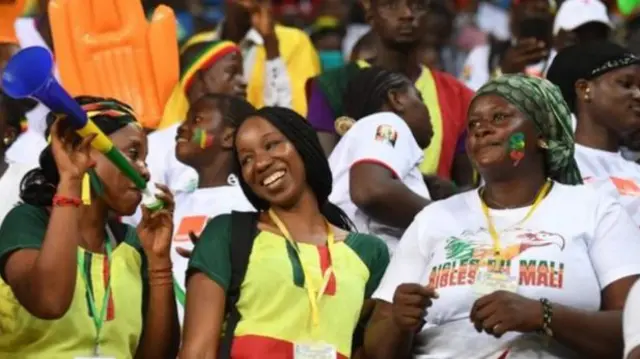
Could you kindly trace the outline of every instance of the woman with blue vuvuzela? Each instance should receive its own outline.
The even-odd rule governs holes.
[[[142,199],[141,190],[106,158],[89,145],[95,136],[80,137],[74,133],[65,117],[51,113],[47,118],[50,145],[40,155],[40,167],[28,172],[21,183],[21,198],[23,202],[8,213],[0,228],[0,357],[41,358],[63,359],[84,357],[157,359],[176,357],[179,332],[172,282],[172,264],[170,258],[173,198],[164,186],[158,196],[164,203],[164,208],[155,212],[145,209],[142,223],[136,228],[119,223],[117,217],[132,214]],[[126,161],[144,176],[149,177],[144,162],[146,155],[146,137],[129,106],[112,99],[81,97],[77,101],[97,127],[105,133],[117,149],[125,155]]]

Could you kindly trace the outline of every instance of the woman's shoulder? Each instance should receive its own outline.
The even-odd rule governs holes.
[[[426,206],[415,216],[414,221],[420,219],[430,219],[434,216],[443,217],[444,215],[459,216],[471,208],[474,200],[479,201],[478,189],[470,189],[470,190],[456,194],[448,198],[435,201]]]
[[[228,213],[220,214],[210,219],[207,223],[199,238],[199,242],[222,241],[230,241],[231,237],[231,232],[234,226],[241,226],[245,229],[245,226],[257,226],[258,222],[258,212],[234,212]]]
[[[617,198],[613,197],[609,191],[605,188],[592,183],[581,184],[577,185],[568,185],[556,182],[551,192],[564,210],[575,209],[589,210],[589,211],[602,206],[609,206],[618,202]]]
[[[362,261],[368,264],[381,261],[384,262],[389,262],[389,252],[386,243],[380,238],[371,234],[355,232],[345,232],[344,237],[344,243],[349,247],[360,257]],[[340,238],[337,234],[336,239]]]
[[[46,226],[49,218],[49,212],[43,207],[33,205],[25,203],[19,203],[9,211],[2,221],[2,227],[6,226],[19,228],[22,226]]]

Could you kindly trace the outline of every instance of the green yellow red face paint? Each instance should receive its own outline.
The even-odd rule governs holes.
[[[524,134],[521,132],[516,132],[510,136],[509,141],[509,154],[510,158],[514,161],[514,166],[517,166],[524,157],[525,153],[525,145]]]
[[[191,141],[194,143],[198,144],[201,149],[205,149],[209,147],[213,144],[213,136],[209,134],[204,130],[197,128],[194,131]]]

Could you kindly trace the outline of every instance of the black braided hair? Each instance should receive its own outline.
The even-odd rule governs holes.
[[[303,162],[305,168],[306,180],[316,196],[321,212],[329,222],[338,227],[349,231],[354,230],[355,226],[344,212],[338,207],[327,200],[332,190],[332,174],[326,157],[323,151],[315,131],[303,117],[294,111],[286,108],[278,107],[264,107],[252,115],[266,120],[279,130],[295,147]],[[264,211],[270,207],[269,203],[255,194],[245,181],[241,174],[239,158],[236,150],[234,149],[234,162],[242,189],[247,198],[256,209]]]
[[[204,100],[213,101],[216,105],[222,114],[225,125],[236,129],[244,119],[252,115],[256,112],[256,108],[243,98],[219,93],[209,93],[204,95],[195,102],[197,102]]]
[[[27,172],[20,183],[20,197],[23,202],[36,206],[50,206],[56,191],[57,186],[60,180],[59,175],[52,151],[49,145],[41,152],[39,159],[39,167]],[[115,99],[86,96],[79,96],[74,99],[81,105],[85,105],[96,104],[96,111],[105,111],[104,115],[99,115],[92,117],[92,121],[108,136],[129,124],[136,121],[131,107]],[[50,111],[46,118],[47,128],[44,135],[48,138],[52,125],[55,121],[58,115]],[[121,116],[114,116],[109,114],[108,110],[114,110],[126,114]],[[79,136],[75,140],[79,142],[81,140]]]
[[[387,102],[389,91],[396,90],[405,90],[412,86],[411,82],[408,78],[401,74],[383,69],[379,67],[371,67],[359,70],[350,80],[344,97],[344,109],[345,115],[357,121],[362,118],[381,111],[383,105]]]

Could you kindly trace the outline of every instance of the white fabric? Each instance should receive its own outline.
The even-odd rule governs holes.
[[[345,61],[348,61],[352,53],[353,49],[358,41],[371,30],[371,26],[367,24],[352,24],[347,26],[346,34],[342,42],[342,51]]]
[[[507,270],[518,279],[517,293],[528,298],[547,298],[551,301],[586,311],[597,311],[600,307],[601,290],[616,280],[640,273],[640,231],[619,203],[587,186],[569,186],[555,183],[550,192],[527,221],[521,223],[530,207],[506,210],[490,210],[491,216],[500,235],[503,258],[508,260]],[[403,236],[379,287],[372,297],[391,302],[396,288],[403,283],[415,283],[434,286],[439,296],[428,310],[426,325],[417,337],[414,358],[425,359],[496,359],[508,349],[508,359],[559,358],[580,358],[556,342],[544,346],[544,339],[535,334],[508,333],[499,339],[485,333],[477,333],[469,319],[469,313],[476,298],[473,288],[478,259],[493,256],[492,240],[487,230],[478,192],[473,190],[433,203],[418,214]]]
[[[460,80],[468,87],[473,90],[476,91],[483,85],[491,79],[491,74],[489,71],[489,67],[490,45],[482,45],[473,49],[469,54],[465,62]],[[546,71],[556,55],[556,51],[552,49],[548,58],[536,64],[526,67],[524,73],[530,76],[542,77],[546,76]]]
[[[352,202],[350,192],[350,170],[353,165],[364,162],[376,163],[388,168],[411,190],[422,197],[430,199],[429,193],[418,166],[422,162],[423,152],[404,120],[392,112],[381,112],[363,118],[356,122],[340,140],[329,157],[329,162],[333,176],[333,190],[329,198],[330,201],[340,207],[352,220],[360,232],[373,234],[383,239],[392,254],[404,230],[378,223],[365,214]],[[377,133],[386,126],[396,133],[395,143],[391,143]]]
[[[189,231],[193,231],[196,236],[200,235],[209,219],[221,214],[231,213],[231,211],[256,211],[244,195],[239,185],[231,185],[218,187],[198,189],[190,193],[184,193],[176,197],[176,207],[174,215],[174,235],[171,252],[174,276],[181,289],[186,290],[185,278],[189,260],[177,254],[176,248],[181,247],[192,251],[193,245],[189,237]],[[184,307],[178,302],[178,311],[180,323],[183,324],[184,312]]]
[[[264,93],[264,106],[276,106],[292,108],[292,91],[291,84],[286,65],[281,56],[277,58],[265,61],[265,77],[263,95]],[[242,51],[243,60],[244,78],[250,81],[256,61],[256,50],[257,46],[264,46],[264,40],[256,29],[251,28],[240,42],[239,45]],[[217,40],[222,32],[223,24],[222,20],[216,29],[215,35]]]
[[[176,124],[162,130],[151,133],[148,137],[148,150],[147,163],[151,176],[151,180],[157,183],[161,183],[169,187],[174,194],[194,191],[197,185],[198,177],[197,172],[192,168],[180,162],[176,157],[176,142],[177,130],[180,124]]]
[[[592,22],[601,23],[611,28],[613,27],[605,5],[600,0],[567,0],[562,3],[559,9],[554,20],[553,31],[554,36],[558,34],[560,30],[572,31],[581,26]]]
[[[624,310],[623,319],[623,326],[625,347],[623,359],[627,359],[629,354],[635,349],[640,347],[640,280],[638,280],[631,289],[627,298]]]
[[[508,11],[489,2],[479,2],[476,17],[476,23],[481,30],[492,35],[499,40],[508,40],[511,36],[509,25],[509,16]]]
[[[20,193],[20,183],[25,174],[35,166],[18,163],[10,164],[0,179],[0,192],[2,195],[2,201],[0,201],[0,224],[6,215],[16,204],[20,202],[19,191]]]
[[[575,147],[575,158],[585,183],[595,188],[600,191],[618,199],[622,204],[638,226],[640,226],[640,165],[623,158],[621,153],[617,152],[610,152],[599,150],[576,144]]]
[[[9,163],[19,163],[31,166],[37,166],[40,153],[47,145],[44,135],[46,128],[46,116],[49,111],[47,107],[39,103],[33,110],[27,113],[28,129],[25,133],[18,137],[15,142],[7,151],[5,155],[5,160]],[[16,33],[21,47],[24,48],[32,46],[38,46],[48,48],[44,40],[36,29],[35,22],[32,18],[21,18],[16,21],[15,26]],[[57,68],[54,67],[54,76],[59,79]]]

